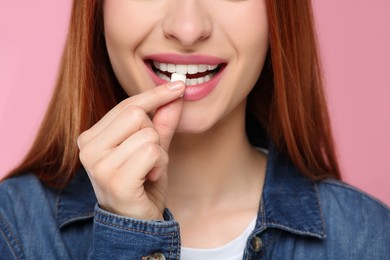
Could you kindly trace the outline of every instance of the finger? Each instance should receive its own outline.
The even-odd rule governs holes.
[[[142,109],[138,107],[128,107],[122,111],[104,130],[92,139],[87,142],[86,141],[78,142],[80,150],[79,158],[85,167],[96,165],[95,164],[100,161],[109,154],[115,152],[115,148],[121,145],[121,143],[130,138],[133,134],[137,133],[140,129],[153,128],[152,122]],[[156,136],[157,142],[159,138],[157,132],[153,130]],[[79,137],[79,141],[84,134],[84,133]],[[130,149],[128,145],[125,146]],[[116,162],[120,157],[118,159],[114,159]]]
[[[147,176],[147,180],[154,182],[158,181],[162,175],[166,172],[167,172],[168,159],[167,159],[166,163],[162,166],[153,168],[148,174]],[[167,156],[166,158],[168,158],[168,155]]]
[[[153,168],[158,167],[166,167],[168,162],[168,156],[166,152],[158,145],[154,143],[143,143],[133,154],[133,156],[129,157],[125,163],[118,169],[116,175],[120,175],[124,182],[131,183],[137,182],[138,183],[143,183],[145,180],[147,175]]]
[[[183,95],[185,88],[184,82],[178,81],[176,82],[169,83],[157,87],[126,99],[120,103],[111,110],[98,122],[87,131],[83,135],[83,141],[87,142],[93,138],[110,124],[114,118],[116,118],[119,113],[128,106],[137,106],[143,109],[147,113],[148,113],[163,105],[164,105],[178,98]]]
[[[105,158],[99,162],[110,167],[109,172],[115,172],[132,156],[137,156],[138,151],[143,144],[148,143],[153,143],[157,145],[159,144],[159,137],[156,131],[152,127],[147,127],[137,132],[128,138],[124,141],[117,147],[110,152],[106,154]]]
[[[132,136],[127,139],[116,148],[109,152],[103,153],[103,155],[93,163],[89,167],[90,171],[89,172],[92,178],[97,180],[100,183],[106,183],[111,178],[112,174],[116,172],[132,157],[136,158],[136,162],[140,158],[140,154],[143,150],[141,147],[146,144],[154,143],[154,144],[158,145],[159,139],[157,132],[152,128],[148,127],[141,130],[136,133]],[[154,163],[153,158],[150,158],[153,164]]]
[[[145,143],[135,151],[134,156],[130,156],[127,160],[116,172],[105,174],[102,172],[89,175],[95,190],[101,191],[100,194],[104,193],[100,198],[99,203],[101,203],[103,208],[110,209],[110,211],[118,213],[124,209],[132,209],[132,207],[129,208],[129,202],[138,200],[140,202],[138,206],[141,207],[147,206],[144,202],[146,197],[147,201],[149,196],[145,196],[145,184],[147,175],[153,167],[166,167],[168,160],[168,155],[160,146],[153,143]]]
[[[93,140],[95,149],[102,150],[115,148],[132,135],[144,128],[153,128],[152,122],[148,116],[143,109],[137,106],[128,106],[120,112],[116,118],[114,118],[110,124],[98,134],[96,136]]]
[[[158,108],[156,112],[152,121],[155,129],[159,135],[160,139],[160,144],[163,149],[168,153],[170,143],[175,132],[180,119],[183,105],[183,99],[178,99],[168,104]]]

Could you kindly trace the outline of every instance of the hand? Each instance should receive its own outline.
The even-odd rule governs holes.
[[[80,151],[80,159],[88,174],[92,184],[100,206],[105,210],[124,216],[138,219],[151,220],[162,219],[162,214],[165,208],[167,184],[168,149],[180,118],[182,107],[182,96],[185,88],[184,83],[179,81],[157,87],[153,89],[131,97],[123,101],[106,114],[101,120],[88,130],[82,133],[78,139],[78,143]],[[152,121],[147,114],[155,111]]]

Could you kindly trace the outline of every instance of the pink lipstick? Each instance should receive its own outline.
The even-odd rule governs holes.
[[[173,73],[184,75],[186,78],[186,89],[184,95],[184,101],[196,101],[208,96],[217,85],[221,78],[227,63],[225,60],[213,56],[203,55],[189,55],[167,54],[157,54],[145,57],[145,63],[149,73],[156,85],[160,85],[169,82]]]

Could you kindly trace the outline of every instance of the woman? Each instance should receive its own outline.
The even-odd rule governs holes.
[[[389,231],[389,210],[382,204],[338,181],[340,177],[323,92],[313,25],[310,1],[251,0],[245,1],[98,1],[75,0],[68,37],[56,90],[36,141],[26,158],[0,186],[0,249],[4,257],[19,259],[29,258],[70,259],[96,258],[133,259],[311,259],[385,259],[388,255]],[[173,72],[186,75],[186,84],[180,81],[167,83]],[[371,244],[364,243],[369,236]]]

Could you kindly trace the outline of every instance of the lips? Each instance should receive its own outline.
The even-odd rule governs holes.
[[[150,68],[156,73],[158,72],[167,76],[168,78],[167,80],[164,76],[164,79],[169,81],[170,76],[172,73],[176,73],[186,75],[187,79],[192,79],[205,77],[206,75],[215,76],[215,74],[221,71],[226,66],[227,62],[226,60],[213,56],[205,55],[182,55],[166,53],[164,54],[157,54],[148,56],[144,58],[146,65]],[[204,82],[200,82],[199,84]]]
[[[222,65],[193,64],[182,64],[164,63],[153,61],[152,66],[153,71],[155,72],[157,76],[164,80],[169,81],[172,73],[176,73],[186,75],[186,82],[185,82],[187,86],[192,86],[200,84],[206,82],[210,81],[218,72],[221,68]]]
[[[170,81],[171,73],[178,73],[186,76],[186,90],[183,99],[191,101],[200,99],[208,95],[215,87],[219,81],[227,64],[225,60],[213,56],[201,55],[189,55],[165,54],[158,54],[145,57],[145,63],[152,78],[157,85],[160,85]]]

